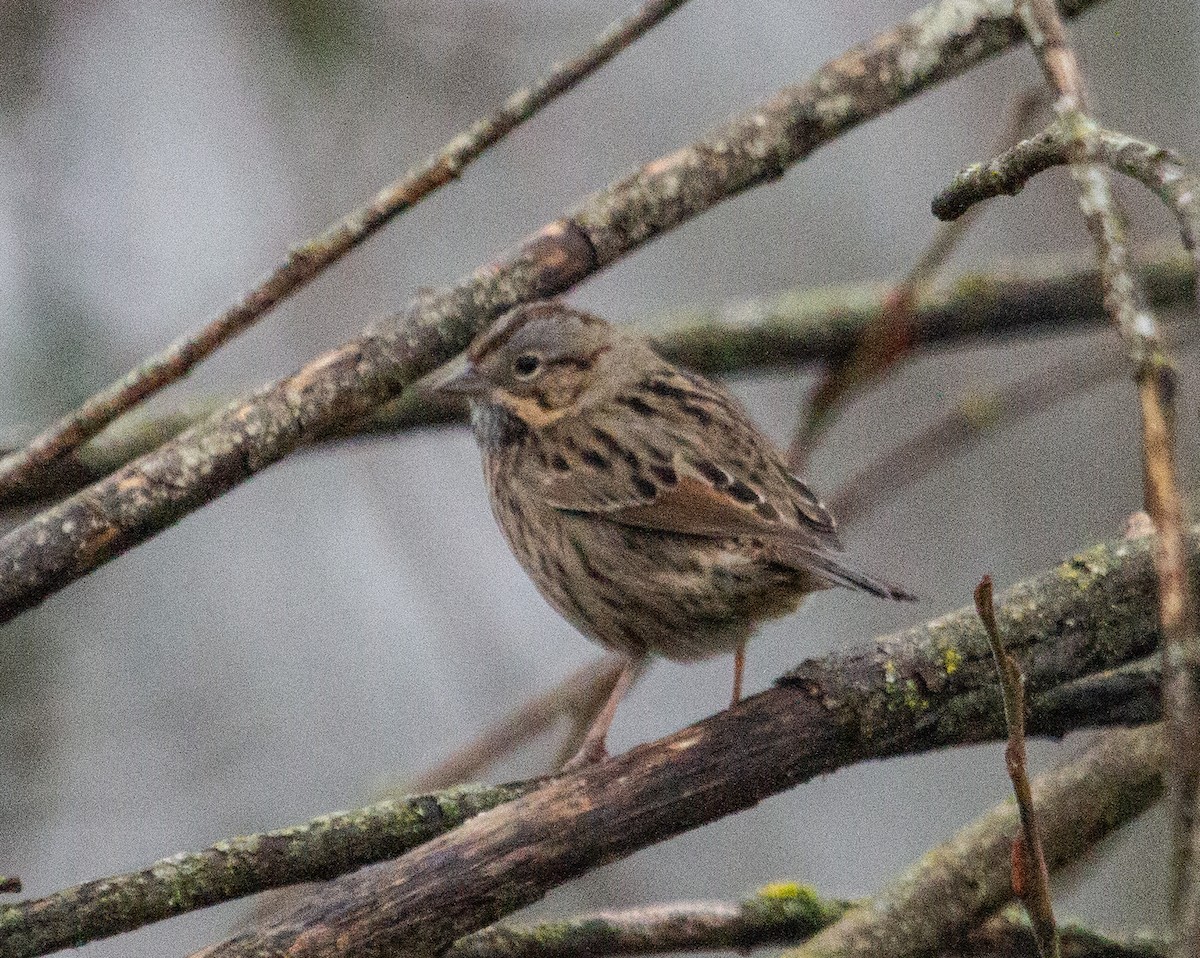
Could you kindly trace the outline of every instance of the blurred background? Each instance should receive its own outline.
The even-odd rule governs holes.
[[[437,430],[294,456],[0,630],[0,872],[20,874],[32,896],[244,832],[277,827],[368,800],[378,789],[411,779],[531,694],[549,687],[597,653],[541,601],[505,547],[488,511],[476,450],[465,430]],[[186,3],[176,0],[15,1],[0,6],[0,440],[19,439],[231,302],[296,243],[351,208],[632,6],[631,0],[390,0]],[[153,404],[158,409],[241,392],[280,375],[404,303],[417,287],[452,281],[620,174],[683,143],[917,8],[877,0],[729,3],[695,0],[586,84],[486,155],[465,177],[397,222]],[[935,230],[928,202],[962,164],[988,155],[1012,99],[1041,77],[1030,56],[1018,50],[825,147],[779,182],[729,202],[585,284],[571,300],[621,322],[700,303],[900,275]],[[852,529],[850,548],[924,596],[915,608],[834,592],[767,628],[750,649],[751,692],[802,659],[963,606],[984,571],[1005,586],[1119,530],[1141,499],[1134,390],[1118,380],[1001,432]],[[784,877],[812,883],[825,895],[865,896],[923,851],[1010,793],[999,744],[848,769],[590,875],[537,906],[542,915],[683,898],[735,898]],[[1101,121],[1200,158],[1200,7],[1191,0],[1108,0],[1072,26]],[[812,461],[809,478],[824,493],[966,395],[1095,348],[1106,333],[964,349],[921,357],[849,408]],[[1113,930],[1162,926],[1164,817],[1151,813],[1055,882],[1060,913]],[[1088,248],[1067,177],[1061,170],[1038,178],[1020,197],[994,202],[952,266]],[[611,744],[619,750],[676,729],[725,706],[732,666],[725,658],[695,666],[657,665],[619,714]],[[85,948],[88,957],[182,954],[224,936],[246,905],[231,904]],[[785,443],[813,374],[782,371],[731,383],[768,431]],[[1191,489],[1198,469],[1196,351],[1181,354],[1180,467]],[[1147,194],[1126,189],[1139,239],[1174,234],[1171,222]],[[495,781],[542,771],[556,746],[547,740],[491,772]],[[1033,746],[1038,770],[1080,750],[1087,736]]]

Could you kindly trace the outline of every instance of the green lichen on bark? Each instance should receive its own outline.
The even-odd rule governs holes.
[[[221,841],[201,851],[165,858],[142,870],[78,885],[48,898],[0,906],[0,958],[27,958],[122,932],[159,920],[266,889],[328,878],[402,853],[526,792],[530,786],[463,786],[432,795],[390,799],[356,810],[325,815],[296,826]]]
[[[780,684],[800,688],[843,717],[847,732],[866,742],[878,734],[894,735],[906,727],[951,743],[988,739],[1004,731],[990,645],[973,606],[966,606],[929,622],[883,638],[859,652],[807,661],[780,679]],[[1017,583],[998,599],[997,616],[1008,650],[1020,660],[1027,679],[1031,732],[1053,732],[1062,702],[1042,695],[1065,683],[1142,658],[1154,651],[1159,642],[1150,539],[1117,542],[1086,549],[1045,574]],[[1193,564],[1194,588],[1200,589],[1200,570]],[[1196,552],[1198,530],[1192,530],[1191,551]]]

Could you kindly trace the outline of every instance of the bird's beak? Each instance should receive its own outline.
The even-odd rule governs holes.
[[[464,358],[460,358],[447,366],[443,374],[432,384],[434,391],[469,397],[480,395],[489,389],[488,382],[475,365]]]

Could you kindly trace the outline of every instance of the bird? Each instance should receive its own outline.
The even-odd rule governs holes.
[[[545,600],[584,636],[624,657],[621,674],[566,770],[582,768],[607,757],[606,738],[620,702],[652,656],[685,662],[734,653],[733,705],[741,699],[746,642],[762,622],[794,611],[809,593],[840,586],[899,601],[914,598],[907,590],[863,573],[842,561],[835,519],[815,493],[790,470],[784,456],[725,388],[663,359],[644,336],[556,299],[517,305],[480,334],[436,379],[434,389],[467,398],[493,515],[510,548]]]

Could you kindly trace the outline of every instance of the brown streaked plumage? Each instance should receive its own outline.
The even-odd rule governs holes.
[[[744,644],[760,622],[793,611],[808,593],[837,585],[898,599],[912,598],[903,590],[865,575],[842,563],[834,519],[813,492],[789,471],[783,457],[724,389],[661,359],[643,338],[553,300],[516,308],[471,344],[462,368],[440,388],[469,396],[493,512],[516,557],[550,604],[589,638],[627,656],[627,668],[572,766],[600,759],[615,707],[650,654],[684,661],[735,652],[735,702],[740,693]]]

